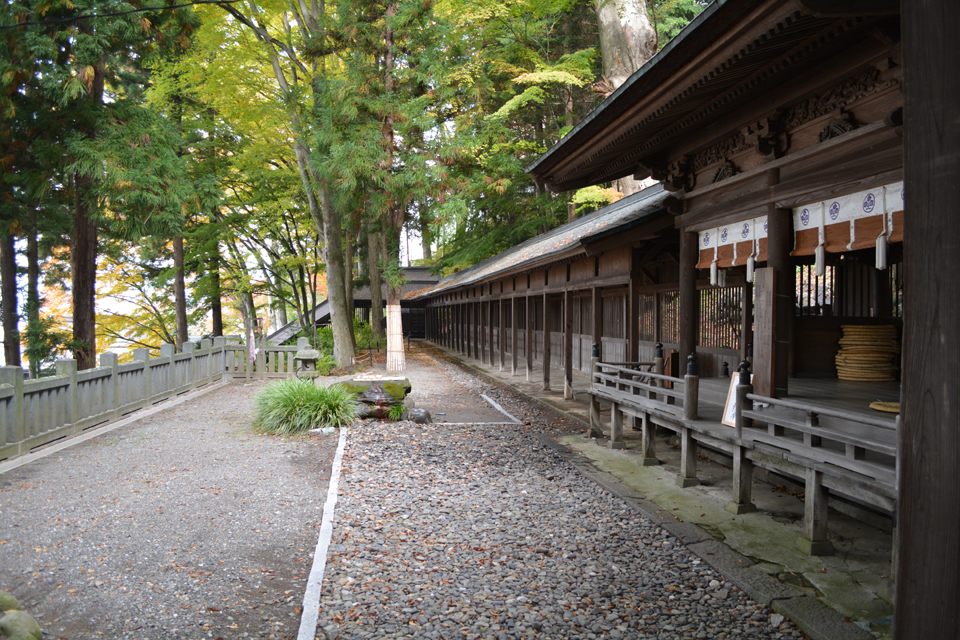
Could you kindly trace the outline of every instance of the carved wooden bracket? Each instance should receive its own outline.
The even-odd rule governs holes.
[[[786,133],[780,126],[780,111],[775,111],[766,117],[745,127],[741,131],[746,143],[753,146],[760,155],[767,156],[772,155],[776,158],[780,158],[789,146],[789,139]]]
[[[714,175],[712,182],[716,183],[740,173],[740,171],[732,161],[726,160],[718,169]]]
[[[821,142],[837,137],[854,130],[859,127],[853,116],[848,112],[838,110],[825,128],[819,133],[818,140]]]
[[[690,157],[685,154],[667,166],[662,178],[657,178],[656,174],[652,175],[656,179],[662,179],[665,189],[669,191],[691,191],[695,184],[695,173],[691,170]]]

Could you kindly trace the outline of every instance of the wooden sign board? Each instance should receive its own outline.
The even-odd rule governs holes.
[[[754,380],[754,393],[768,397],[774,397],[776,348],[775,341],[776,301],[776,268],[768,267],[756,270],[755,292],[756,300],[754,312],[754,358],[753,362]]]
[[[721,423],[735,428],[737,402],[737,398],[736,389],[739,384],[740,374],[734,374],[731,378]],[[751,373],[751,382],[753,382],[753,376]]]

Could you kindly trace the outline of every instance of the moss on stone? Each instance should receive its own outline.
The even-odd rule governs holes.
[[[13,610],[20,610],[21,608],[16,598],[12,594],[7,591],[0,591],[0,612],[3,612]]]
[[[399,382],[389,381],[383,383],[383,390],[398,402],[403,400],[412,388],[408,380],[404,380]]]
[[[337,384],[357,396],[361,395],[361,394],[372,386],[368,383],[359,383],[355,381],[344,381]]]
[[[39,626],[32,616],[22,611],[11,611],[0,618],[0,630],[8,640],[42,640],[42,632]]]

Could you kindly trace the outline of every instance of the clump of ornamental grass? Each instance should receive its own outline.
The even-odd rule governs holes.
[[[303,433],[311,429],[323,427],[340,427],[351,423],[355,418],[360,408],[353,393],[341,386],[317,387],[313,380],[294,378],[273,383],[264,388],[256,397],[255,406],[254,427],[264,434],[290,435]]]
[[[391,406],[388,412],[388,419],[395,422],[403,420],[406,413],[406,407],[401,404],[397,404]]]

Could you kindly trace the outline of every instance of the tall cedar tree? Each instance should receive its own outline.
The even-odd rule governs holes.
[[[179,227],[182,203],[186,196],[182,164],[177,156],[179,137],[166,121],[142,104],[143,68],[162,49],[189,46],[188,35],[194,24],[193,13],[184,10],[154,11],[103,18],[90,17],[129,9],[132,3],[112,1],[94,3],[88,0],[43,2],[8,2],[7,15],[25,26],[12,30],[17,56],[6,63],[14,68],[43,70],[36,84],[46,100],[64,114],[63,155],[55,169],[74,222],[70,237],[73,349],[82,370],[96,365],[96,322],[95,303],[98,242],[101,231],[118,236],[137,237],[152,229]],[[63,18],[73,19],[67,22],[42,23]]]

